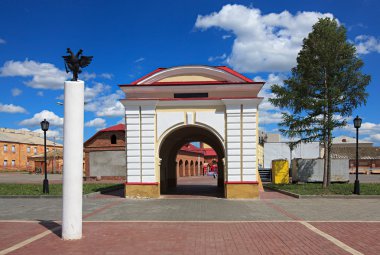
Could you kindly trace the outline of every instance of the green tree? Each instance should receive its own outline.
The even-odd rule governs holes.
[[[323,188],[330,184],[332,132],[335,128],[343,127],[347,124],[344,118],[352,115],[352,111],[359,106],[366,103],[367,94],[365,90],[370,81],[370,76],[363,74],[361,70],[363,63],[358,57],[354,45],[348,42],[346,36],[346,29],[330,18],[322,18],[314,25],[312,32],[304,39],[302,48],[297,57],[297,66],[292,69],[291,77],[284,81],[284,86],[274,85],[271,88],[276,97],[268,100],[274,105],[287,110],[283,115],[283,119],[280,124],[280,131],[286,136],[293,139],[294,143],[318,141],[324,145],[324,167]]]

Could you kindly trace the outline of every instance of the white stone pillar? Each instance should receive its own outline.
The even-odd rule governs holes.
[[[64,86],[64,151],[63,157],[64,161],[63,174],[63,205],[62,228],[62,238],[65,240],[82,239],[82,197],[83,175],[83,143],[84,121],[84,81],[65,81]]]
[[[257,163],[256,165],[257,158],[256,145],[257,145],[256,140],[257,139],[256,134],[256,119],[257,109],[255,105],[245,104],[242,108],[242,146],[241,144],[242,152],[241,150],[242,157],[243,181],[257,181],[256,170]]]

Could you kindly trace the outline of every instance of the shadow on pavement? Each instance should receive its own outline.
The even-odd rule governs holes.
[[[189,196],[193,196],[210,197],[224,198],[223,189],[218,187],[214,185],[204,185],[188,184],[186,185],[179,185],[176,187],[169,189],[167,193],[163,195],[168,195]]]
[[[50,230],[56,229],[54,228],[60,227],[60,228],[53,231],[53,233],[59,237],[59,238],[63,237],[61,235],[61,225],[53,221],[42,220],[38,220],[38,219],[36,220],[40,222],[38,223],[47,229]]]

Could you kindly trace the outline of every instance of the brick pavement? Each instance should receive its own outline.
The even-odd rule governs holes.
[[[136,200],[121,198],[117,191],[107,195],[100,195],[84,199],[84,208],[83,239],[75,241],[61,241],[59,228],[54,234],[46,230],[60,227],[62,199],[0,199],[0,255],[6,254],[6,248],[15,249],[8,254],[167,254],[375,254],[380,254],[380,246],[376,239],[380,234],[380,204],[378,199],[353,200],[337,199],[326,199],[300,200],[287,197],[277,193],[262,193],[259,200],[229,200],[206,197],[178,197]]]

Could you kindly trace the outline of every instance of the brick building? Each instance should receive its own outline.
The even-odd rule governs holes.
[[[4,128],[0,128],[0,171],[35,171],[35,161],[29,159],[31,158],[29,157],[45,153],[44,152],[44,139],[40,133],[33,132],[21,130],[17,130]],[[51,141],[47,140],[47,151],[62,151],[63,147],[62,144],[55,143]]]
[[[114,126],[100,130],[93,136],[84,143],[85,161],[85,176],[89,179],[93,178],[110,179],[124,179],[126,174],[125,149],[125,125],[119,124]],[[212,162],[216,162],[217,157],[215,151],[207,145],[201,143],[201,149],[189,143],[181,147],[181,148],[178,152],[176,160],[177,164],[177,175],[182,177],[185,176],[194,176],[203,174],[204,167],[211,166]],[[130,164],[135,163],[140,164],[138,158],[136,162],[130,162]]]

